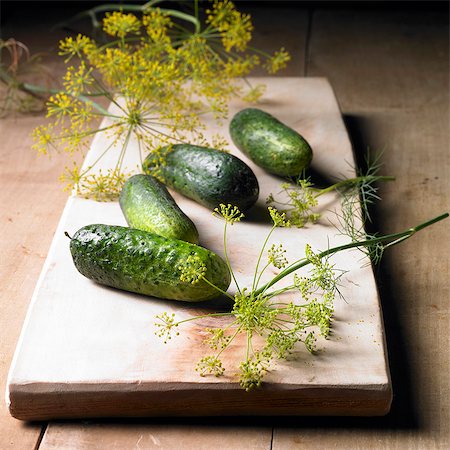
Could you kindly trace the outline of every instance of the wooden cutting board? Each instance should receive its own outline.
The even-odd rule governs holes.
[[[388,412],[392,396],[380,306],[372,268],[363,254],[356,249],[333,256],[335,267],[347,271],[342,280],[343,299],[336,299],[333,332],[330,340],[319,340],[317,355],[312,355],[300,346],[289,360],[272,366],[261,389],[245,392],[240,388],[235,368],[243,357],[244,345],[239,342],[223,360],[227,369],[223,377],[200,377],[194,369],[201,356],[209,353],[203,342],[206,327],[214,326],[215,320],[191,322],[180,330],[181,334],[166,345],[154,333],[155,314],[173,311],[180,320],[218,307],[214,302],[193,305],[144,297],[101,286],[81,276],[73,265],[64,231],[72,234],[82,226],[92,223],[126,225],[118,203],[100,203],[70,196],[64,210],[32,299],[10,371],[6,395],[11,414],[18,419],[29,420],[73,418],[144,416],[255,415],[380,415]],[[259,106],[303,134],[314,150],[313,169],[331,179],[353,176],[354,162],[351,145],[333,92],[327,80],[322,78],[258,78],[253,81],[267,84],[267,91]],[[244,221],[234,225],[229,236],[229,254],[240,286],[250,285],[260,246],[270,227],[265,208],[265,200],[269,194],[279,192],[282,179],[266,174],[230,145],[232,152],[252,166],[260,184],[260,199]],[[306,241],[317,250],[348,242],[348,238],[339,235],[334,226],[341,203],[336,195],[323,197],[319,208],[324,215],[318,224],[301,229],[277,229],[270,242],[284,244],[290,262],[303,256]],[[179,195],[174,195],[180,206],[196,223],[201,239],[200,244],[222,255],[223,222],[211,216],[210,211]],[[92,162],[105,147],[107,138],[98,134],[84,163]],[[220,126],[210,121],[207,134],[221,132],[228,138],[227,124]],[[138,164],[138,151],[128,151],[127,164],[130,168]],[[231,106],[230,115],[246,106],[237,100]],[[110,167],[114,159],[104,159],[101,167]]]

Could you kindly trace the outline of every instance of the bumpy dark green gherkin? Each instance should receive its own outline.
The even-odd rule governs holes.
[[[206,267],[205,278],[225,292],[231,282],[230,273],[226,264],[218,255],[202,247],[183,241],[163,237],[140,230],[125,227],[99,224],[92,224],[84,227],[77,231],[70,242],[70,249],[75,266],[82,275],[101,284],[128,291],[160,298],[193,302],[206,300],[219,296],[220,292],[202,280],[195,284],[180,280],[181,272],[179,268],[190,255],[196,256]]]
[[[178,192],[211,209],[215,208],[222,204],[231,204],[238,207],[242,212],[248,209],[258,200],[259,190],[259,185],[256,177],[250,167],[236,156],[214,149],[187,144],[175,144],[168,152],[162,165],[155,164],[153,155],[148,155],[143,164],[144,172],[151,175],[157,175],[165,184]]]
[[[313,154],[311,147],[301,135],[268,113],[257,108],[247,108],[237,113],[230,122],[230,135],[235,145],[255,163],[270,173],[282,176],[297,176],[310,165]]]

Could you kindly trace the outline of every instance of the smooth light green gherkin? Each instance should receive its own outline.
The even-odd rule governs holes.
[[[194,223],[178,206],[164,185],[155,178],[150,175],[139,174],[133,176],[126,181],[120,195],[119,202],[123,213],[129,226],[135,228],[153,233],[169,238],[177,239],[193,243],[198,243],[199,235]]]
[[[225,262],[216,254],[202,247],[183,241],[167,238],[140,230],[125,227],[99,224],[92,224],[84,227],[77,231],[70,242],[70,249],[75,266],[82,275],[98,283],[123,290],[160,298],[193,302],[211,299],[220,295],[219,291],[202,279],[195,284],[179,279],[182,273],[180,268],[189,263],[188,258],[194,259],[193,264],[200,264],[203,268],[203,277],[223,291],[227,290],[231,280],[229,270]]]
[[[234,144],[256,164],[270,173],[282,176],[299,176],[304,169],[309,167],[313,154],[311,147],[301,135],[268,113],[256,108],[247,108],[237,113],[232,119],[230,125],[230,134]]]

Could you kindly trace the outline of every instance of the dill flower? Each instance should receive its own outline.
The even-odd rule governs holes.
[[[60,42],[59,46],[59,50],[58,54],[61,56],[67,56],[64,62],[68,62],[72,57],[77,56],[81,58],[85,55],[90,53],[95,48],[95,44],[89,37],[78,34],[74,40],[72,37],[67,37]]]
[[[240,212],[231,205],[221,205],[219,212],[224,220],[224,251],[227,264],[236,285],[237,291],[234,295],[217,289],[234,303],[230,311],[209,313],[176,321],[174,314],[170,315],[166,313],[157,316],[156,329],[155,333],[166,341],[175,328],[186,322],[195,321],[206,318],[228,317],[227,326],[204,329],[208,335],[202,342],[216,352],[200,359],[195,370],[202,376],[212,375],[221,377],[226,369],[220,357],[229,348],[238,336],[244,337],[243,359],[235,364],[241,387],[247,391],[261,386],[266,373],[274,368],[277,361],[288,358],[300,344],[310,353],[316,353],[318,339],[330,337],[332,327],[335,298],[341,295],[339,291],[340,280],[344,272],[335,268],[330,259],[333,254],[353,248],[365,248],[378,244],[385,248],[399,243],[410,237],[418,231],[448,217],[446,213],[417,226],[398,233],[363,240],[342,245],[319,252],[314,251],[310,245],[306,244],[304,257],[288,265],[285,259],[282,245],[272,245],[267,252],[267,264],[260,264],[272,233],[285,219],[276,215],[276,209],[272,213],[276,219],[263,244],[256,262],[254,273],[254,280],[251,287],[240,287],[235,277],[227,255],[227,227]],[[270,280],[260,285],[263,273],[273,263],[278,264],[281,271]],[[206,272],[199,272],[194,261],[190,261],[183,268],[182,278],[189,272],[189,264],[199,278],[213,286],[206,278]],[[292,275],[292,283],[284,283],[282,288],[276,286],[278,282]],[[290,302],[282,295],[286,293],[290,293]],[[300,275],[297,270],[308,269]]]
[[[207,356],[202,358],[197,365],[195,369],[201,375],[199,376],[204,376],[208,374],[212,374],[217,377],[222,375],[225,370],[220,359],[212,354],[211,356]]]
[[[288,52],[283,48],[280,50],[275,52],[273,56],[272,56],[265,62],[265,67],[269,74],[273,74],[286,67],[287,63],[289,62],[291,58]]]
[[[272,264],[275,268],[281,269],[285,267],[288,263],[288,261],[285,256],[286,251],[283,247],[282,244],[276,245],[274,243],[268,251],[268,262]]]
[[[76,101],[63,92],[60,92],[50,97],[47,103],[47,117],[55,116],[56,120],[55,123],[58,124],[65,116],[70,115],[71,111],[73,111],[74,105]]]
[[[220,33],[223,45],[226,51],[229,52],[233,49],[244,51],[251,39],[251,33],[253,29],[251,18],[248,14],[242,14],[236,10],[233,3],[227,0],[223,1],[214,1],[212,8],[207,10],[207,22]]]
[[[53,145],[53,141],[54,127],[51,125],[41,125],[33,130],[33,138],[34,142],[33,147],[36,150],[41,154],[47,154],[49,150]]]
[[[139,34],[140,32],[141,24],[138,18],[133,14],[124,14],[124,13],[115,11],[111,13],[106,13],[106,16],[103,21],[103,28],[104,32],[113,37],[123,38],[127,35],[132,33],[135,34]]]
[[[177,329],[178,325],[175,320],[175,313],[169,314],[165,312],[157,316],[158,322],[155,323],[156,329],[155,333],[158,337],[163,338],[165,343],[172,338],[173,331],[176,335],[179,335],[179,331],[174,331]]]
[[[178,269],[181,273],[180,280],[193,284],[197,283],[205,276],[207,269],[205,265],[199,257],[195,255],[190,255],[183,264],[178,267]]]
[[[60,178],[67,182],[70,189],[76,185],[77,194],[99,200],[116,199],[125,178],[125,155],[131,142],[136,142],[140,161],[151,153],[160,164],[164,163],[163,148],[179,142],[190,142],[201,145],[225,147],[224,137],[214,138],[212,143],[206,142],[202,114],[209,110],[219,122],[227,117],[229,100],[236,95],[255,101],[264,91],[260,85],[247,92],[235,82],[237,78],[244,78],[257,66],[272,60],[271,70],[275,71],[282,67],[284,50],[271,56],[249,47],[253,26],[249,15],[240,13],[231,1],[213,1],[204,24],[200,22],[197,5],[195,14],[191,15],[177,10],[146,6],[139,15],[127,11],[126,3],[120,11],[107,12],[100,24],[109,41],[102,45],[81,34],[63,39],[60,43],[60,54],[68,65],[63,80],[63,89],[53,92],[47,103],[47,113],[50,123],[36,130],[34,149],[43,154],[57,148],[73,156],[78,152],[85,153],[92,137],[98,133],[104,133],[110,143],[104,152],[117,152],[117,165],[100,173],[96,166],[102,158],[85,170],[75,166]],[[98,124],[101,119],[106,119],[99,129]],[[108,111],[103,104],[112,104]],[[91,11],[90,16],[95,18],[95,12]],[[49,138],[49,129],[54,134]]]
[[[276,208],[272,207],[268,207],[268,210],[271,218],[275,227],[289,227],[291,226],[291,222],[286,218],[286,214],[287,213],[278,211]]]
[[[75,97],[87,91],[90,85],[94,84],[94,80],[90,76],[91,71],[92,73],[93,68],[87,68],[86,63],[82,61],[77,68],[73,66],[69,67],[64,77],[63,76],[65,90],[71,95]]]
[[[224,219],[226,223],[232,225],[236,222],[239,222],[244,216],[237,207],[230,204],[225,205],[220,203],[219,208],[215,208],[213,215],[215,215]]]
[[[272,289],[277,281],[291,273],[293,265],[288,264],[282,244],[272,245],[267,252],[267,264],[260,264],[271,234],[278,227],[286,224],[284,215],[271,208],[274,222],[262,247],[255,268],[252,288],[241,288],[236,279],[227,254],[227,226],[239,222],[242,216],[238,209],[231,205],[220,205],[213,214],[224,219],[224,250],[226,262],[237,288],[237,292],[233,295],[223,292],[234,302],[230,312],[213,313],[176,322],[173,316],[158,316],[157,334],[166,338],[175,325],[205,317],[224,316],[229,317],[229,323],[224,327],[206,328],[208,335],[204,340],[204,344],[217,353],[201,358],[195,369],[202,376],[212,375],[220,376],[226,371],[221,359],[221,354],[228,349],[238,335],[243,335],[246,339],[246,347],[243,360],[238,364],[238,374],[241,387],[247,391],[259,387],[267,371],[280,359],[284,359],[293,352],[298,343],[303,344],[308,351],[314,352],[316,344],[316,332],[326,338],[330,333],[335,298],[342,273],[334,268],[326,254],[315,253],[308,244],[305,249],[305,257],[295,263],[300,267],[310,266],[309,272],[303,276],[293,275],[293,283],[279,289]],[[181,280],[195,283],[202,279],[208,283],[206,271],[194,258],[188,258],[186,262],[179,267]],[[280,274],[264,285],[260,286],[262,275],[271,264],[281,270]],[[278,296],[286,292],[294,292],[299,298],[288,303]]]

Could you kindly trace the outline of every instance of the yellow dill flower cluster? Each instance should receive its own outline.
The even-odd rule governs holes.
[[[283,48],[275,53],[272,57],[268,58],[264,66],[268,73],[273,74],[286,67],[287,63],[291,60],[289,53]]]
[[[68,37],[61,41],[59,46],[60,50],[58,54],[61,56],[67,56],[65,61],[68,62],[72,57],[77,56],[81,58],[84,55],[89,54],[95,47],[94,42],[88,37],[78,34],[76,38]]]
[[[135,15],[131,14],[125,14],[121,12],[116,11],[111,13],[106,13],[106,16],[103,22],[103,29],[105,33],[114,37],[123,38],[129,34],[140,34],[141,23]]]
[[[115,198],[124,180],[124,155],[131,141],[137,142],[141,160],[150,153],[162,160],[161,148],[177,142],[191,142],[201,145],[215,144],[225,148],[224,139],[215,137],[214,143],[206,142],[201,114],[211,112],[219,121],[227,116],[229,99],[237,94],[255,102],[264,91],[260,85],[246,93],[235,80],[248,75],[255,66],[263,63],[271,73],[281,68],[288,58],[283,49],[271,56],[258,51],[258,55],[247,48],[253,28],[250,17],[237,11],[233,3],[227,0],[213,2],[204,25],[200,23],[198,11],[193,16],[173,9],[146,8],[142,15],[117,11],[106,14],[103,20],[103,30],[108,38],[107,44],[100,44],[85,36],[69,37],[60,42],[60,55],[64,56],[68,67],[63,79],[64,89],[53,94],[47,102],[47,116],[52,122],[34,130],[35,149],[42,154],[58,147],[70,154],[80,151],[85,152],[93,135],[103,131],[112,143],[108,151],[117,152],[117,164],[114,169],[95,174],[95,165],[83,170],[75,164],[62,177],[70,189],[74,188],[78,194],[100,200]],[[99,119],[108,119],[99,127]],[[106,109],[106,104],[112,104],[112,108]]]
[[[67,72],[63,78],[64,82],[64,86],[67,92],[71,95],[76,97],[76,96],[80,95],[87,90],[89,85],[93,84],[93,80],[90,76],[91,71],[92,73],[93,68],[88,68],[84,62],[81,62],[77,68],[72,66],[68,68]]]
[[[224,1],[215,1],[211,9],[207,11],[208,16],[207,21],[211,26],[219,32],[222,40],[223,46],[228,53],[233,49],[244,51],[250,41],[252,36],[253,26],[251,21],[251,17],[247,14],[242,14],[236,10],[232,2],[226,0]]]

